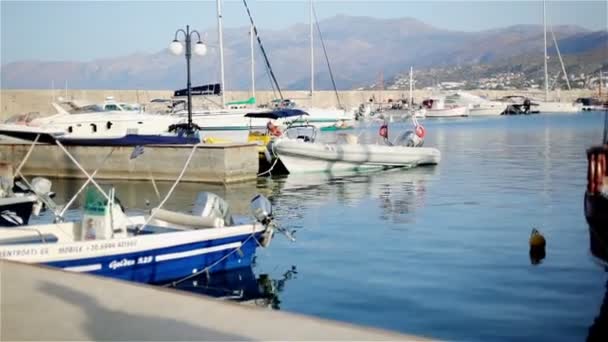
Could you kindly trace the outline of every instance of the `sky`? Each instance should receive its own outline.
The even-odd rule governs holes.
[[[10,1],[0,0],[0,34],[0,64],[24,60],[57,61],[88,61],[96,59],[122,56],[137,53],[154,53],[166,48],[173,38],[175,30],[188,24],[202,32],[216,29],[216,0],[180,1]],[[315,9],[320,20],[338,15],[365,16],[380,18],[411,17],[440,28],[459,31],[476,31],[503,27],[519,24],[542,24],[542,1],[519,0],[503,1],[474,1],[342,0],[315,0]],[[592,1],[575,0],[571,1],[547,1],[547,16],[550,24],[576,25],[592,30],[605,30],[608,26],[607,0]],[[308,22],[308,0],[247,0],[263,39],[264,30],[280,30],[297,23]],[[242,0],[223,0],[224,27],[242,27],[249,24]]]

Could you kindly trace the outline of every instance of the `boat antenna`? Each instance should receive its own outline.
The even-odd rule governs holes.
[[[269,60],[259,36],[257,28],[254,22],[249,8],[247,4],[246,0],[243,0],[243,2],[250,20],[251,26],[256,37],[261,51],[265,61],[266,66],[268,70],[274,84],[275,85],[281,99],[283,101],[283,96],[280,88],[273,71],[270,64]]]
[[[606,107],[606,109],[604,112],[604,145],[608,145],[608,107]]]
[[[321,32],[314,5],[311,0],[311,6],[316,24],[317,29],[322,46],[327,64],[334,91],[336,96],[339,108],[343,108],[343,107],[340,100],[332,70],[329,59],[327,53],[326,46],[325,46],[323,37]],[[311,87],[311,92],[312,90],[312,85]]]
[[[544,39],[544,67],[545,89],[545,101],[548,101],[549,86],[548,81],[548,73],[547,58],[548,60],[547,51],[547,35],[546,14],[546,0],[543,0],[543,17]]]
[[[225,83],[224,60],[223,35],[222,19],[223,19],[222,13],[221,2],[223,0],[216,0],[217,19],[218,33],[219,50],[220,66],[221,92],[222,108],[225,108],[226,101],[225,100]]]

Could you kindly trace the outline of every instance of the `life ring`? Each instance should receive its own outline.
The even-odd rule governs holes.
[[[282,136],[282,133],[278,126],[277,126],[273,124],[269,121],[267,125],[267,128],[270,134],[276,137],[278,137]]]
[[[415,132],[418,137],[422,139],[424,138],[426,133],[425,128],[421,125],[417,125],[415,129]]]

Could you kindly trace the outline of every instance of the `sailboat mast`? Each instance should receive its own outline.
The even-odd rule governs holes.
[[[548,101],[548,93],[549,91],[548,80],[547,51],[547,35],[546,14],[546,0],[543,0],[543,16],[544,38],[544,67],[545,89],[545,101]]]
[[[220,81],[222,89],[221,93],[222,99],[222,108],[226,107],[225,106],[225,87],[224,66],[224,62],[223,39],[222,17],[221,6],[221,0],[216,0],[217,8],[218,30],[219,51],[220,63]]]
[[[598,96],[601,101],[602,93],[602,70],[600,70],[599,75],[599,92]]]
[[[310,100],[310,106],[312,109],[313,105],[314,82],[314,56],[313,25],[313,0],[310,0],[309,3],[310,28],[310,38],[309,36],[310,44]]]
[[[254,50],[254,29],[253,25],[250,25],[250,44],[251,64],[251,95],[254,99],[255,97],[255,71]]]
[[[413,110],[413,68],[411,65],[410,69],[409,90],[409,109],[411,113]]]

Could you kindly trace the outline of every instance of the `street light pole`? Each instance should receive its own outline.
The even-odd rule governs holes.
[[[191,50],[191,40],[189,26],[187,24],[186,29],[185,41],[186,49],[185,53],[187,68],[187,98],[188,104],[187,102],[188,112],[188,128],[191,129],[192,127],[192,114],[191,91],[191,72],[190,68]]]
[[[192,122],[192,106],[191,83],[191,69],[190,64],[192,53],[191,39],[193,34],[197,34],[198,40],[193,51],[199,55],[206,55],[206,45],[201,41],[201,37],[198,31],[194,30],[191,32],[188,24],[185,31],[182,29],[178,29],[175,33],[175,37],[173,41],[170,45],[170,49],[173,54],[178,55],[183,51],[183,47],[178,38],[180,32],[184,34],[185,46],[185,52],[187,71],[187,103],[188,117],[187,128],[191,132],[194,126]]]

